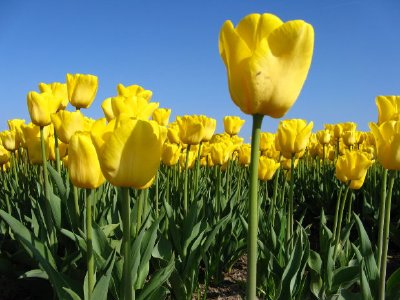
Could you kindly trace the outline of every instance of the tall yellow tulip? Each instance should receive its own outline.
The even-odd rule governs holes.
[[[378,160],[385,169],[390,170],[400,170],[400,121],[387,121],[379,125],[372,123],[369,124],[371,130],[375,138],[376,143],[377,157]]]
[[[153,121],[141,120],[134,119],[122,116],[117,118],[106,125],[105,119],[101,119],[96,121],[92,128],[92,137],[100,162],[101,168],[106,179],[116,186],[141,188],[147,184],[155,175],[158,169],[160,162],[163,144],[167,134],[167,129]]]
[[[32,91],[27,94],[27,103],[30,116],[32,121],[35,125],[42,126],[46,126],[51,123],[51,119],[50,115],[58,110],[61,102],[61,98],[55,98],[51,92],[39,93]]]
[[[150,101],[152,96],[152,91],[150,90],[146,90],[142,87],[138,85],[135,85],[125,86],[122,84],[118,84],[117,89],[118,95],[121,96],[127,97],[134,96],[145,99],[146,101]]]
[[[377,96],[375,101],[378,109],[378,125],[382,124],[383,122],[392,120],[396,121],[400,121],[400,96],[396,96],[393,95],[389,96]]]
[[[344,183],[349,184],[350,189],[360,189],[364,182],[368,169],[373,163],[366,154],[360,151],[347,151],[344,155],[339,157],[336,163],[336,170],[335,174],[338,179]]]
[[[68,144],[71,137],[76,131],[82,131],[84,128],[84,118],[83,114],[79,111],[70,112],[65,110],[61,110],[56,113],[51,115],[51,119],[53,124],[55,128],[59,139],[64,143]]]
[[[169,118],[171,113],[171,109],[163,108],[158,108],[154,110],[152,114],[152,119],[162,126],[167,126],[169,122]]]
[[[43,92],[48,92],[52,93],[55,98],[60,99],[60,104],[58,108],[58,110],[62,110],[66,108],[69,102],[68,97],[67,84],[58,82],[54,82],[49,84],[43,83],[39,83],[39,88],[40,92],[45,93]]]
[[[224,131],[230,135],[237,135],[240,131],[245,122],[246,121],[237,116],[226,116],[223,118],[224,130]]]
[[[187,115],[183,116],[179,116],[176,118],[179,128],[179,137],[182,142],[189,145],[196,145],[200,143],[203,139],[205,135],[205,129],[203,123],[197,115]]]
[[[292,158],[292,156],[301,154],[306,148],[310,138],[313,125],[313,121],[307,124],[305,120],[299,119],[292,119],[288,120],[284,120],[280,122],[278,128],[276,136],[277,142],[279,146],[279,149],[284,157],[288,158]]]
[[[68,97],[70,102],[74,107],[78,109],[85,108],[89,108],[94,100],[97,93],[98,87],[98,77],[93,75],[87,74],[67,74],[67,85]]]
[[[275,118],[280,118],[287,112],[297,99],[308,73],[312,58],[314,42],[314,31],[311,25],[301,20],[290,21],[283,23],[277,16],[270,14],[250,14],[241,20],[235,28],[231,21],[226,21],[221,30],[219,40],[219,51],[227,70],[229,88],[232,100],[245,114],[253,114],[268,115]]]
[[[105,180],[105,179],[101,171],[99,160],[89,132],[77,131],[71,137],[68,149],[68,166],[69,176],[72,182],[76,187],[93,189],[99,187]]]
[[[280,163],[276,161],[265,156],[261,156],[259,160],[258,177],[259,179],[263,181],[267,181],[272,179],[276,171],[280,166]]]

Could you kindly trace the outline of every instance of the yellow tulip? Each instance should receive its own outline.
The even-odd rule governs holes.
[[[28,155],[29,162],[32,164],[38,165],[43,163],[42,155],[41,140],[39,136],[31,136],[28,140],[27,138],[25,143]],[[49,148],[48,137],[45,137],[45,148],[46,160],[48,160],[49,156]]]
[[[356,132],[354,131],[344,131],[342,134],[343,143],[348,147],[353,147],[356,142]]]
[[[112,107],[112,103],[111,102],[112,98],[110,97],[108,98],[107,98],[103,101],[101,106],[105,116],[108,122],[109,121],[110,121],[116,117],[114,114]]]
[[[331,139],[331,135],[329,130],[325,129],[326,130],[321,130],[316,133],[316,136],[318,141],[321,145],[325,145],[329,144]]]
[[[167,132],[168,139],[170,143],[180,144],[181,142],[179,136],[179,127],[177,122],[175,121],[168,125],[168,134]]]
[[[220,54],[226,66],[231,97],[235,104],[246,114],[255,114],[268,115],[275,118],[280,118],[287,112],[297,99],[308,73],[312,58],[314,43],[314,31],[311,25],[301,20],[290,21],[283,23],[278,17],[271,14],[250,14],[241,20],[235,28],[230,20],[225,22],[220,32],[219,45]]]
[[[68,97],[70,102],[74,107],[78,109],[85,108],[89,108],[94,100],[97,93],[98,87],[98,77],[93,75],[87,74],[67,74],[67,85]]]
[[[152,114],[152,119],[162,126],[167,126],[169,122],[169,118],[171,113],[171,109],[162,108],[158,108],[154,110]]]
[[[179,115],[176,119],[179,127],[179,137],[182,142],[189,145],[196,145],[200,143],[203,139],[205,135],[205,129],[203,123],[199,118],[199,116],[195,115],[187,115],[180,117]]]
[[[140,120],[124,117],[119,117],[106,124],[105,119],[96,121],[92,128],[91,134],[100,162],[101,168],[106,179],[116,186],[141,188],[155,176],[160,163],[163,144],[167,134],[167,128],[158,125],[155,121]]]
[[[138,85],[133,85],[125,87],[124,85],[120,84],[118,84],[117,89],[118,95],[121,96],[127,97],[134,96],[145,99],[146,101],[150,101],[150,100],[152,96],[152,91],[148,90],[146,90],[142,87]]]
[[[15,132],[15,136],[17,148],[18,148],[22,141],[23,137],[22,126],[25,125],[25,120],[23,119],[13,119],[7,121],[9,129]]]
[[[258,178],[263,181],[266,181],[271,180],[274,175],[276,171],[280,166],[280,163],[275,161],[276,160],[263,156],[261,156],[259,160],[258,169]]]
[[[62,110],[66,108],[68,104],[68,96],[67,85],[64,83],[56,82],[48,84],[44,83],[39,83],[39,88],[40,92],[45,93],[43,92],[48,92],[52,93],[55,98],[60,99],[60,104],[58,108],[58,110]]]
[[[181,155],[181,146],[177,144],[173,143],[165,142],[163,146],[161,159],[164,164],[170,166],[176,165],[178,163],[180,155]]]
[[[240,131],[245,122],[246,121],[237,116],[225,116],[223,119],[224,126],[224,130],[227,134],[232,135],[237,135]]]
[[[199,116],[199,118],[203,125],[204,129],[204,135],[202,140],[203,142],[210,141],[216,129],[216,120],[212,118],[207,117],[203,115],[201,116]]]
[[[33,91],[28,93],[27,98],[27,103],[30,116],[32,121],[35,125],[42,126],[48,126],[51,122],[51,114],[57,111],[61,101],[59,98],[55,98],[51,92],[38,93]]]
[[[274,147],[275,141],[275,134],[267,132],[261,132],[260,137],[260,151],[266,151],[271,148]]]
[[[11,155],[10,153],[4,146],[0,145],[0,164],[1,166],[7,163],[10,159]]]
[[[84,118],[83,114],[79,111],[70,112],[65,110],[61,110],[56,113],[51,115],[51,119],[53,124],[55,128],[59,139],[64,143],[68,144],[71,137],[76,131],[82,131],[84,127]]]
[[[243,144],[239,149],[239,164],[243,166],[247,166],[250,164],[251,156],[251,145],[249,144]]]
[[[114,116],[116,117],[122,115],[120,114],[125,114],[130,117],[135,117],[133,118],[147,120],[153,115],[154,110],[158,108],[159,104],[158,102],[149,102],[143,98],[135,96],[119,96],[111,98],[111,104]]]
[[[234,149],[234,145],[230,143],[226,143],[221,142],[217,143],[213,143],[211,146],[210,150],[211,158],[213,162],[214,165],[219,165],[221,166],[228,162],[229,158],[230,159]]]
[[[363,185],[365,178],[368,169],[373,163],[366,154],[360,151],[348,151],[342,156],[337,159],[335,176],[344,183],[349,184],[350,189],[359,189]]]
[[[17,146],[16,139],[16,133],[15,131],[7,130],[3,130],[5,131],[0,132],[0,138],[2,142],[2,144],[7,150],[12,152],[16,150],[18,145]]]
[[[31,122],[28,124],[24,124],[21,126],[22,134],[23,132],[22,138],[21,145],[26,148],[27,148],[26,143],[30,138],[40,138],[40,126],[37,126]],[[43,132],[45,140],[50,136],[50,132],[51,130],[50,126],[45,126],[43,130]]]
[[[284,120],[280,122],[278,128],[276,136],[277,143],[281,152],[283,156],[289,159],[295,155],[299,156],[306,148],[310,137],[313,126],[313,121],[307,124],[305,120],[299,119],[292,119],[288,120]]]
[[[68,162],[68,168],[69,176],[72,182],[76,187],[94,189],[100,186],[105,180],[101,170],[99,160],[89,132],[79,131],[72,135],[69,145]]]
[[[400,96],[396,96],[392,95],[393,96],[377,96],[375,101],[378,108],[378,125],[380,125],[386,121],[394,120],[395,121],[399,121],[400,119]]]
[[[400,121],[387,121],[378,126],[378,125],[374,123],[370,123],[369,125],[376,142],[376,148],[377,152],[376,155],[378,160],[385,169],[392,170],[400,170]]]

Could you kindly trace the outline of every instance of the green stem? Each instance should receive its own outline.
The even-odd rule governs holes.
[[[336,235],[335,240],[335,245],[333,257],[335,262],[336,257],[337,249],[340,239],[342,224],[343,214],[349,189],[349,185],[347,185],[344,196],[341,202],[340,207],[338,222]]]
[[[389,185],[388,192],[386,200],[385,214],[384,225],[382,252],[380,268],[380,273],[379,296],[379,300],[385,300],[385,287],[386,279],[387,257],[387,253],[389,240],[390,220],[391,204],[392,192],[395,178],[396,174],[396,171],[391,171],[389,177]]]
[[[53,222],[52,218],[52,214],[50,202],[49,187],[47,164],[45,145],[44,132],[44,128],[42,125],[40,128],[41,147],[41,151],[43,166],[44,189],[45,201],[46,219],[46,223],[48,231],[49,241],[52,249],[55,243],[55,236]]]
[[[155,181],[155,214],[158,219],[159,213],[159,179],[158,172],[157,170]]]
[[[334,242],[336,239],[337,224],[338,220],[339,210],[341,200],[342,190],[343,192],[343,187],[341,184],[338,197],[336,204],[335,212],[334,223],[333,232],[332,237]]]
[[[123,231],[123,236],[121,248],[122,256],[124,260],[123,265],[122,292],[121,299],[128,300],[132,300],[133,299],[132,277],[130,265],[130,239],[131,235],[130,228],[130,212],[131,210],[130,205],[130,201],[129,188],[123,186],[122,190],[122,201],[121,212]]]
[[[143,206],[145,198],[145,194],[146,190],[140,190],[139,193],[137,209],[137,218],[136,233],[136,237],[139,234],[142,223],[142,218]]]
[[[276,172],[274,182],[274,186],[272,200],[270,210],[271,210],[271,214],[270,215],[272,219],[271,219],[272,224],[274,224],[275,217],[276,211],[276,203],[278,191],[278,187],[280,171],[280,167]]]
[[[74,199],[75,217],[77,225],[78,227],[80,223],[80,214],[79,201],[78,188],[75,186],[73,186],[73,195]]]
[[[258,220],[258,203],[257,199],[258,195],[258,169],[259,153],[260,135],[263,116],[261,115],[253,115],[251,155],[250,172],[250,191],[248,223],[248,258],[247,289],[246,294],[248,300],[256,300],[257,268],[257,242]]]
[[[190,149],[190,145],[187,145],[186,154],[185,166],[184,179],[184,207],[183,205],[184,211],[184,215],[188,214],[187,213],[188,199],[188,162]]]
[[[88,291],[87,296],[88,294],[88,299],[91,300],[92,298],[92,293],[94,286],[94,258],[93,254],[92,235],[92,196],[93,194],[91,189],[87,189],[86,192],[86,229],[87,235],[86,233],[87,253],[87,258],[88,280]]]
[[[383,242],[383,235],[384,221],[384,217],[386,198],[386,194],[387,176],[388,172],[387,169],[384,169],[383,173],[381,189],[380,202],[379,212],[379,216],[378,235],[378,249],[377,253],[378,269],[380,269],[381,265],[382,248]]]
[[[294,220],[294,215],[293,217],[294,211],[293,204],[294,184],[294,156],[292,156],[291,160],[290,181],[290,185],[288,207],[287,227],[286,230],[286,242],[289,246],[289,251],[290,253],[293,247],[293,242],[291,239],[293,234]]]
[[[60,157],[59,147],[58,140],[58,136],[55,128],[54,129],[55,148],[56,164],[56,169],[59,174],[61,174],[61,170]]]

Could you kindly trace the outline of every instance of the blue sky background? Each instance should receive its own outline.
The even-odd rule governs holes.
[[[251,130],[251,117],[245,115],[230,101],[225,68],[218,52],[218,39],[220,28],[225,20],[230,19],[235,24],[247,14],[268,12],[278,15],[283,21],[302,19],[313,25],[315,32],[315,44],[314,55],[309,75],[298,100],[284,118],[302,118],[314,122],[314,131],[321,129],[323,124],[350,121],[357,122],[359,130],[368,130],[368,122],[377,120],[375,96],[400,94],[400,1],[394,0],[373,1],[369,0],[285,0],[260,0],[244,1],[226,0],[170,1],[54,0],[44,1],[0,0],[0,129],[7,129],[7,119],[20,118],[30,121],[26,103],[26,96],[29,91],[36,90],[39,82],[65,82],[66,73],[90,73],[99,76],[99,89],[94,104],[83,113],[94,118],[102,117],[101,103],[105,98],[116,95],[116,85],[121,82],[125,85],[138,84],[153,91],[153,101],[160,102],[160,107],[172,108],[172,120],[178,115],[191,114],[203,114],[218,119],[217,132],[223,131],[222,117],[226,115],[237,115],[247,119],[241,134],[248,141]],[[265,117],[262,130],[275,132],[279,120]]]

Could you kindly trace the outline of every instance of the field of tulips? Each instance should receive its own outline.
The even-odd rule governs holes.
[[[370,132],[359,132],[355,123],[326,124],[322,130],[313,130],[313,123],[300,119],[283,119],[274,133],[260,131],[264,115],[279,118],[290,109],[301,90],[311,63],[314,38],[312,26],[302,21],[283,22],[275,16],[266,14],[246,16],[236,28],[229,20],[223,26],[220,37],[220,54],[227,68],[229,88],[233,100],[244,113],[254,115],[251,145],[238,135],[245,121],[236,115],[223,118],[224,132],[216,133],[217,120],[203,115],[186,115],[169,122],[171,111],[151,101],[152,92],[137,85],[117,85],[117,95],[106,99],[101,103],[105,118],[94,120],[85,116],[85,110],[95,103],[99,80],[95,75],[67,74],[65,83],[39,83],[39,92],[32,91],[26,96],[31,122],[19,119],[8,120],[9,130],[1,131],[0,160],[0,276],[36,285],[48,281],[48,292],[28,299],[127,299],[207,299],[207,288],[220,285],[239,260],[246,262],[247,280],[241,283],[248,299],[400,299],[400,271],[394,258],[400,253],[400,204],[394,200],[400,197],[398,170],[400,166],[400,96],[376,96],[378,123],[370,123]],[[249,33],[257,30],[252,41]]]

